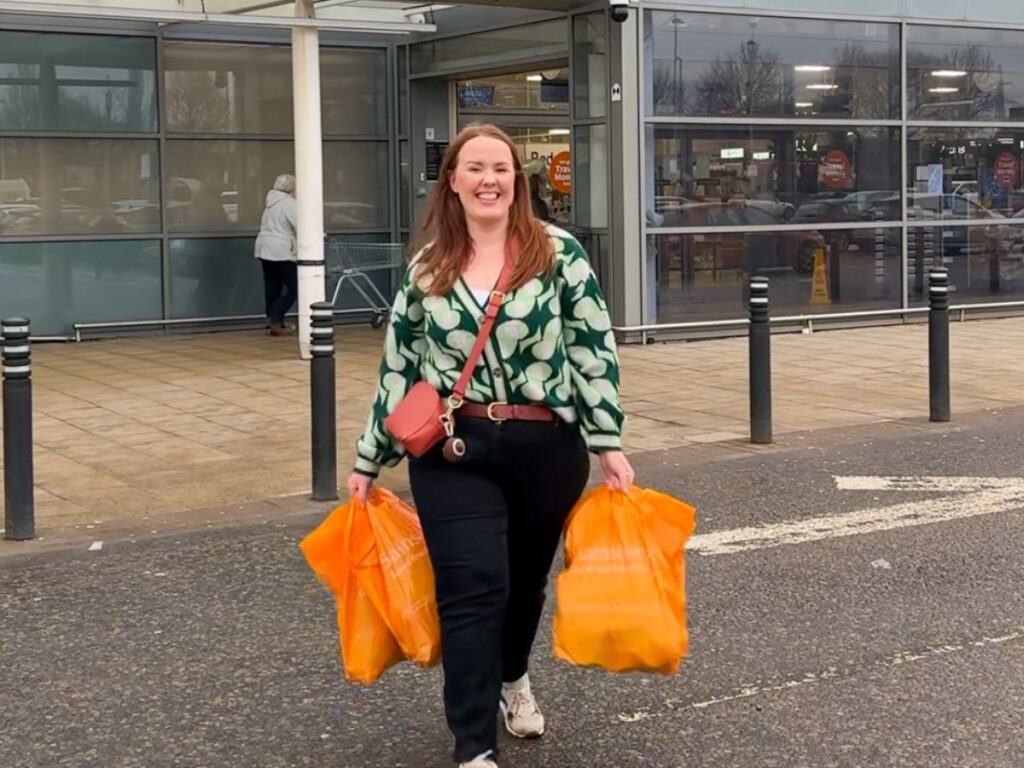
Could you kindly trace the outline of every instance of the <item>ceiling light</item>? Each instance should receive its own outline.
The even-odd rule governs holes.
[[[957,70],[937,70],[931,72],[931,75],[935,77],[949,78],[962,77],[967,75],[967,71]]]
[[[928,89],[930,93],[942,94],[955,93],[959,91],[959,89],[955,87],[934,87]]]
[[[834,84],[810,84],[805,87],[812,90],[833,90],[838,88],[838,85]]]
[[[540,74],[531,74],[526,76],[526,80],[532,82],[540,82],[543,80],[543,76]]]
[[[798,72],[804,72],[819,73],[829,71],[833,68],[827,65],[795,65],[794,70]]]
[[[810,108],[814,106],[813,102],[796,102],[795,105],[796,108]]]
[[[571,130],[567,128],[553,128],[548,131],[549,135],[571,135]]]

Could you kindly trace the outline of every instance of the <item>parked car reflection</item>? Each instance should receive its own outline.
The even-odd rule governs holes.
[[[690,236],[666,236],[660,239],[664,253],[659,253],[659,271],[663,278],[675,270],[682,273],[684,283],[693,279],[695,271],[711,272],[712,281],[728,276],[737,280],[745,274],[760,274],[779,273],[795,275],[806,275],[812,272],[816,251],[825,247],[825,240],[819,232],[786,230],[775,232],[711,232]],[[735,201],[728,203],[691,203],[664,214],[664,227],[727,227],[778,226],[784,223],[751,201]]]

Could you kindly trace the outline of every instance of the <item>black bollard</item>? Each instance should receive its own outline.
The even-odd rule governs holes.
[[[749,336],[749,375],[751,442],[758,444],[770,444],[772,440],[772,411],[768,277],[752,277],[750,283],[749,309],[750,313]]]
[[[311,305],[311,415],[312,455],[312,500],[334,500],[338,498],[337,487],[336,400],[334,325],[333,306],[328,302],[316,302]]]
[[[2,354],[3,382],[3,447],[4,469],[5,539],[26,540],[34,538],[34,496],[31,369],[29,338],[29,321],[20,317],[2,320],[3,349]]]
[[[930,309],[929,316],[929,380],[930,402],[930,422],[948,422],[951,418],[950,395],[949,320],[949,301],[948,270],[944,268],[933,268],[928,274],[928,282]]]

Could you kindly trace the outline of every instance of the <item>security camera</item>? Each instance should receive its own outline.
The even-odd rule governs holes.
[[[629,11],[629,0],[609,0],[610,12],[612,20],[618,23],[623,23],[628,19]]]

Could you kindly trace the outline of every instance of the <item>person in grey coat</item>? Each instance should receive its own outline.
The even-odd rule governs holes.
[[[265,290],[265,310],[269,325],[268,332],[271,336],[293,335],[295,330],[284,325],[284,317],[298,298],[296,223],[295,177],[289,174],[278,175],[266,198],[266,204],[255,246],[255,256],[261,261]]]

